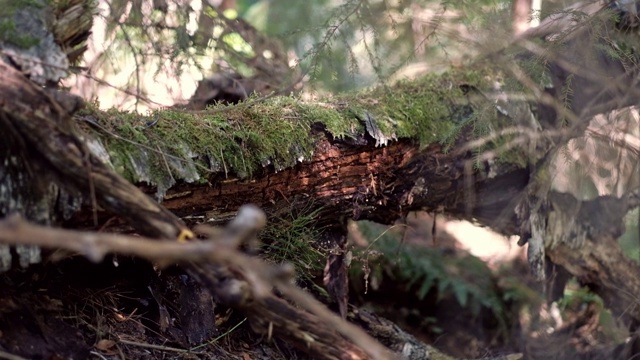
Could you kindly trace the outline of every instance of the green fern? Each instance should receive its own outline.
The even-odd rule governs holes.
[[[435,292],[438,301],[450,296],[456,299],[459,305],[470,310],[473,315],[477,316],[483,308],[490,310],[501,328],[506,330],[507,318],[507,311],[501,291],[496,285],[494,276],[483,261],[471,255],[457,256],[448,255],[439,250],[425,247],[400,243],[389,233],[378,234],[372,226],[366,224],[360,227],[364,235],[375,240],[367,251],[376,250],[384,255],[367,265],[373,269],[383,269],[384,274],[390,277],[396,282],[402,284],[408,292],[413,292],[418,300],[424,300],[428,294]],[[361,276],[360,268],[356,266],[351,266],[356,276]],[[356,259],[366,259],[364,252],[356,253]]]

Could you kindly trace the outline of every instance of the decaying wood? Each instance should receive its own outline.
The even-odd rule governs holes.
[[[529,170],[507,165],[500,169],[505,174],[489,178],[488,170],[469,173],[469,165],[473,161],[470,153],[458,154],[452,151],[444,154],[442,145],[432,144],[421,151],[413,140],[400,140],[385,147],[376,147],[371,143],[364,145],[354,145],[342,140],[329,139],[324,133],[310,134],[319,138],[314,156],[311,160],[280,171],[269,171],[247,180],[234,179],[220,180],[221,174],[211,174],[213,181],[209,184],[178,184],[168,191],[163,203],[165,207],[180,216],[199,216],[202,221],[219,225],[231,219],[242,204],[251,203],[263,208],[271,215],[291,211],[311,204],[321,212],[318,216],[321,225],[341,223],[344,218],[357,220],[366,219],[389,224],[410,211],[421,209],[446,212],[452,216],[481,219],[487,224],[506,233],[514,231],[514,225],[509,217],[528,181]],[[75,225],[92,226],[86,212],[76,217]],[[473,197],[482,201],[467,201]]]

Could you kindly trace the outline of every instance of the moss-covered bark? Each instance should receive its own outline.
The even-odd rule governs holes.
[[[502,167],[495,167],[484,161],[473,159],[477,152],[501,146],[507,141],[501,138],[473,151],[460,151],[459,146],[482,135],[487,127],[512,126],[507,119],[502,119],[493,103],[482,95],[481,89],[487,89],[491,72],[468,69],[427,77],[420,80],[309,102],[296,97],[275,97],[262,101],[251,99],[236,106],[218,106],[197,112],[174,109],[159,110],[146,115],[113,111],[101,112],[90,106],[75,116],[87,137],[86,143],[95,155],[131,182],[151,185],[158,200],[176,213],[205,221],[226,220],[238,206],[250,202],[271,209],[275,213],[314,202],[317,209],[323,208],[326,224],[341,218],[369,219],[389,223],[407,211],[418,209],[444,210],[458,216],[488,218],[502,211],[506,198],[493,200],[485,192],[489,175],[514,196],[524,185],[525,152],[517,149],[497,155]],[[468,203],[472,193],[484,194],[482,206]],[[514,170],[517,176],[499,177]],[[463,182],[475,176],[471,187]]]
[[[277,172],[311,160],[317,151],[318,134],[323,133],[330,139],[347,144],[387,146],[396,140],[410,140],[422,148],[434,144],[447,145],[454,141],[464,122],[473,116],[469,103],[460,85],[482,87],[486,81],[481,73],[471,70],[427,77],[419,81],[401,83],[391,88],[383,87],[364,92],[323,99],[311,102],[295,97],[275,97],[262,101],[251,99],[237,106],[217,106],[198,112],[175,109],[158,110],[144,116],[114,111],[102,112],[90,107],[79,114],[93,150],[116,171],[132,182],[144,182],[157,187],[156,197],[161,200],[167,190],[179,181],[189,183],[206,183],[222,174],[224,179],[247,180],[269,172]]]

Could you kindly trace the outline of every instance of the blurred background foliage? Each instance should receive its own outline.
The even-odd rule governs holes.
[[[481,53],[501,48],[511,39],[511,0],[319,0],[297,1],[273,0],[97,0],[99,12],[89,51],[83,65],[88,67],[93,78],[68,80],[90,97],[109,98],[100,94],[99,88],[112,86],[119,89],[120,95],[112,91],[109,95],[118,97],[121,101],[104,103],[104,107],[116,106],[136,110],[171,105],[177,101],[188,99],[195,90],[197,81],[223,71],[232,71],[248,78],[264,70],[267,62],[283,84],[297,77],[304,83],[305,89],[324,92],[346,91],[444,70],[452,66],[461,67]],[[550,14],[577,1],[545,0],[542,4],[542,14]],[[248,24],[240,23],[236,19],[246,20]]]
[[[98,0],[99,11],[89,49],[83,65],[89,69],[90,79],[77,77],[66,82],[90,98],[98,98],[103,106],[142,111],[172,104],[187,99],[192,95],[199,80],[221,72],[232,72],[248,77],[271,72],[268,76],[271,89],[279,89],[279,85],[300,81],[308,91],[331,92],[346,91],[444,70],[452,66],[462,66],[481,51],[506,43],[510,29],[510,0],[475,0],[471,1],[429,0],[349,0],[345,1],[327,0],[294,1],[274,0],[224,0]]]

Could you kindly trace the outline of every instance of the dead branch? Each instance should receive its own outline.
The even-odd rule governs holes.
[[[220,298],[235,299],[233,305],[248,313],[254,323],[271,323],[277,335],[280,324],[306,345],[308,349],[317,351],[316,356],[328,359],[390,359],[395,358],[385,348],[361,329],[343,320],[309,295],[291,285],[292,271],[287,267],[276,267],[239,252],[236,247],[244,243],[265,225],[265,214],[255,207],[245,205],[229,226],[219,231],[208,229],[208,233],[218,234],[217,238],[186,243],[165,242],[139,237],[110,234],[82,232],[44,227],[27,223],[18,216],[12,216],[0,221],[0,242],[13,245],[35,245],[43,247],[69,250],[80,254],[95,262],[100,261],[108,253],[136,256],[165,265],[173,263],[200,263],[222,269],[232,269],[237,278],[233,286],[224,286],[225,291],[233,293],[221,294],[219,285],[212,292]],[[271,288],[277,287],[284,295],[316,316],[308,315],[272,295]],[[210,272],[203,274],[215,285],[222,283]],[[342,337],[352,341],[357,347],[350,345]],[[350,348],[352,355],[344,351],[345,347]]]
[[[156,263],[163,267],[173,263],[194,262],[198,263],[207,262],[220,262],[227,261],[227,257],[231,257],[231,262],[247,261],[235,257],[243,255],[234,249],[264,226],[266,219],[263,212],[253,206],[246,206],[241,208],[235,220],[223,231],[218,232],[218,238],[208,241],[178,242],[160,242],[156,240],[142,237],[115,234],[91,232],[83,232],[61,229],[54,229],[47,227],[30,224],[22,219],[19,215],[12,215],[0,221],[0,242],[16,245],[32,245],[54,249],[65,249],[82,255],[96,263],[102,261],[106,254],[118,254],[143,258]]]

